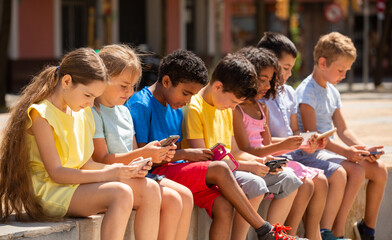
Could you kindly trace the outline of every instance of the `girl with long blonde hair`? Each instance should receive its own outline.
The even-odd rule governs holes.
[[[158,225],[160,204],[159,186],[153,181],[148,181],[143,177],[149,167],[137,172],[134,167],[120,164],[108,165],[94,162],[91,157],[94,147],[92,139],[95,129],[94,119],[90,108],[93,104],[95,98],[102,94],[107,84],[107,70],[101,59],[91,48],[80,48],[65,55],[59,66],[51,66],[46,68],[32,80],[22,93],[19,101],[12,111],[8,124],[3,134],[0,151],[0,219],[5,222],[13,212],[18,220],[33,220],[37,221],[57,219],[67,216],[87,216],[102,212],[106,212],[101,227],[101,239],[122,239],[133,207],[143,214],[144,219],[134,226],[148,224],[148,227],[135,231],[136,239],[153,239],[157,237],[158,229],[153,227]],[[26,212],[29,218],[23,213]]]

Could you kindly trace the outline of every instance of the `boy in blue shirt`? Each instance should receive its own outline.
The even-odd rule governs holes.
[[[374,239],[375,230],[378,213],[385,189],[387,178],[387,172],[383,163],[376,160],[385,152],[381,151],[378,155],[369,153],[383,148],[382,146],[366,147],[347,126],[344,118],[341,112],[341,101],[339,92],[334,86],[344,79],[347,72],[351,67],[356,57],[356,49],[351,39],[337,32],[333,32],[321,37],[314,49],[314,68],[312,74],[307,77],[296,89],[297,101],[299,105],[298,118],[298,123],[301,130],[317,131],[322,133],[336,127],[338,135],[345,145],[337,143],[333,138],[329,139],[325,148],[327,151],[319,151],[319,157],[329,161],[341,164],[347,172],[347,183],[343,200],[333,227],[333,231],[336,236],[342,236],[344,232],[345,221],[352,204],[365,178],[369,179],[366,191],[366,202],[365,215],[363,220],[355,224],[354,229],[358,239]]]
[[[246,196],[237,183],[227,164],[222,161],[212,161],[212,151],[204,148],[188,149],[181,149],[180,142],[172,161],[184,159],[188,163],[168,163],[155,168],[153,173],[163,175],[189,188],[193,194],[195,205],[205,209],[213,220],[210,230],[209,239],[228,239],[231,232],[233,206],[250,224],[256,231],[259,239],[275,239],[275,235],[270,224],[262,219],[253,208]],[[199,91],[208,81],[207,70],[200,58],[187,50],[178,50],[162,59],[158,75],[158,80],[154,85],[145,88],[133,96],[126,104],[132,115],[136,133],[136,137],[139,147],[143,146],[150,141],[159,140],[175,134],[182,136],[182,112],[181,108],[190,102],[191,97]],[[254,78],[246,78],[247,83],[254,83],[249,85],[250,92],[255,81],[254,69],[247,73]]]

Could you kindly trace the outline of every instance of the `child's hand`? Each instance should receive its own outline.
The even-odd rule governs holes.
[[[152,158],[152,162],[157,163],[159,163],[166,159],[167,154],[170,149],[170,146],[165,147],[161,147],[161,144],[157,141],[152,141],[144,146],[143,148],[148,152],[149,156],[150,157]]]
[[[325,148],[329,140],[329,139],[324,137],[317,141],[318,146],[317,150],[318,149],[320,150]]]
[[[308,140],[307,145],[301,148],[304,151],[308,153],[313,153],[318,149],[319,145],[317,141],[317,135],[315,134],[311,136]]]
[[[353,145],[355,146],[350,146],[346,151],[345,157],[350,161],[353,162],[359,162],[367,158],[363,155],[368,155],[369,152],[367,151],[365,146],[357,145]]]
[[[170,162],[174,156],[175,154],[175,150],[177,149],[177,145],[175,144],[171,144],[173,145],[170,145],[166,147],[163,148],[168,148],[168,152],[167,152],[164,160],[168,162]]]
[[[137,178],[142,178],[146,176],[148,172],[151,168],[152,166],[152,162],[148,162],[148,164],[142,167],[142,169],[138,171],[134,177]]]
[[[303,139],[301,136],[290,136],[281,142],[281,148],[286,150],[295,150],[299,148],[301,146]]]
[[[269,172],[269,167],[268,167],[265,165],[264,164],[265,159],[268,159],[266,158],[259,158],[261,159],[256,159],[248,161],[247,160],[247,165],[252,167],[250,172],[261,177],[265,177]]]
[[[109,176],[110,181],[115,181],[124,182],[137,175],[136,169],[137,171],[137,166],[133,166],[125,165],[121,163],[116,163],[114,164],[105,166],[105,168],[110,177]]]
[[[366,156],[366,160],[372,163],[377,161],[385,152],[383,150],[379,151],[381,150],[378,150],[383,148],[383,146],[373,146],[375,147],[371,147],[366,150],[370,153]],[[381,152],[377,154],[369,154],[372,152]]]
[[[189,148],[184,150],[186,153],[186,160],[194,162],[201,161],[206,161],[213,160],[213,156],[214,156],[213,152],[209,149],[201,148]]]

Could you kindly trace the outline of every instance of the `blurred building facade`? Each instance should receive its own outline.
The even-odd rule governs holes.
[[[191,50],[203,58],[208,66],[212,67],[214,57],[223,55],[244,46],[257,44],[264,31],[276,31],[287,35],[295,42],[301,54],[301,66],[298,77],[302,77],[310,72],[313,65],[312,50],[320,35],[333,31],[338,31],[353,38],[359,54],[356,64],[360,67],[363,37],[363,11],[360,4],[365,0],[194,0],[142,0],[136,1],[118,0],[12,0],[12,11],[11,37],[10,41],[7,92],[17,92],[30,80],[31,76],[36,73],[47,63],[56,63],[64,53],[73,49],[87,46],[97,49],[106,44],[115,43],[126,43],[135,46],[146,44],[155,52],[162,56],[179,48]],[[376,0],[370,0],[370,22],[372,31],[369,33],[371,58],[377,44],[377,15]],[[387,69],[392,69],[391,58],[385,64]],[[353,12],[348,12],[350,1],[352,5]],[[392,49],[388,49],[389,53],[392,57]]]

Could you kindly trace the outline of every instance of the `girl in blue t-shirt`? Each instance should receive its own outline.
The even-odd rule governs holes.
[[[139,81],[142,71],[140,60],[133,50],[125,45],[109,45],[100,50],[99,55],[103,60],[108,70],[109,80],[108,86],[104,92],[97,100],[93,111],[96,124],[96,131],[94,137],[94,143],[95,149],[93,155],[93,159],[97,161],[110,164],[115,163],[129,164],[137,158],[140,157],[146,158],[151,157],[153,163],[159,163],[164,160],[169,162],[174,155],[176,146],[172,144],[166,147],[162,147],[161,142],[153,141],[140,149],[137,144],[132,119],[129,110],[123,105],[128,98],[133,94],[134,87]],[[158,239],[186,239],[188,232],[193,205],[193,200],[191,191],[186,187],[168,179],[163,176],[148,174],[146,178],[151,178],[155,180],[159,183],[161,192],[161,207]],[[150,224],[143,225],[143,226],[135,224],[135,228],[149,228]]]

